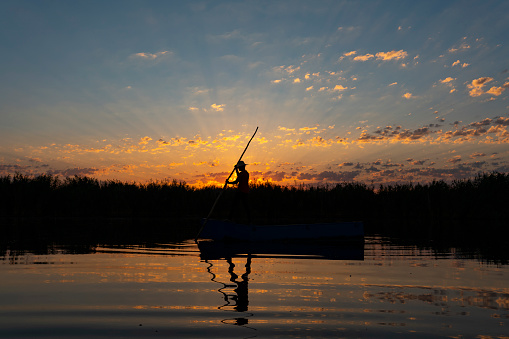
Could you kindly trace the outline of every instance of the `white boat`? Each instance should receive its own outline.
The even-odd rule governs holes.
[[[223,221],[211,219],[203,219],[204,226],[199,236],[199,239],[207,239],[219,241],[270,241],[303,240],[348,240],[363,239],[364,235],[364,228],[362,222],[348,222],[326,223],[304,224],[272,225],[252,225],[238,224],[228,221]]]

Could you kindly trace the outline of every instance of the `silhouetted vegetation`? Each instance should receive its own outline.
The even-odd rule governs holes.
[[[341,183],[332,185],[291,187],[265,183],[252,186],[251,199],[253,223],[290,223],[361,220],[365,222],[366,232],[391,235],[435,238],[455,236],[477,239],[503,237],[507,234],[509,175],[501,173],[480,174],[474,178],[450,182],[436,181],[426,184],[414,184],[382,185],[377,188],[360,183]],[[154,181],[147,184],[126,183],[114,180],[102,181],[93,178],[76,176],[64,179],[49,175],[42,175],[33,177],[17,174],[0,177],[0,220],[3,225],[2,235],[19,236],[26,234],[41,236],[66,233],[77,236],[90,236],[97,233],[114,235],[128,232],[134,236],[175,233],[192,238],[199,227],[199,220],[207,215],[221,188],[214,187],[194,188],[183,182],[171,181]],[[228,214],[235,189],[228,189],[219,202],[212,217],[225,218]],[[239,215],[242,222],[242,210]]]

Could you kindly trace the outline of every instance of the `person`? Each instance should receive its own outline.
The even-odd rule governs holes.
[[[237,206],[239,202],[242,204],[246,213],[248,224],[251,223],[251,218],[249,202],[249,174],[246,169],[246,164],[242,161],[240,161],[236,164],[235,169],[237,177],[234,181],[227,181],[227,184],[233,185],[237,184],[237,188],[230,212],[229,219],[233,221],[233,218],[237,211]]]

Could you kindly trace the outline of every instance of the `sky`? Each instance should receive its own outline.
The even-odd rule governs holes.
[[[243,158],[253,183],[269,181],[280,185],[321,185],[355,181],[368,184],[423,183],[471,178],[482,172],[509,173],[509,1],[297,1],[192,1],[42,1],[4,0],[0,4],[0,175],[24,174],[29,175],[49,174],[62,177],[80,175],[105,180],[140,182],[176,180],[197,186],[223,183],[258,126],[258,131]]]

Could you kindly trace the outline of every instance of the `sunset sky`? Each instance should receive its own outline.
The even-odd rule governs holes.
[[[0,175],[49,173],[62,176],[85,175],[103,180],[137,181],[176,179],[195,185],[223,183],[258,125],[259,130],[244,157],[253,181],[260,180],[286,185],[356,181],[368,183],[424,182],[472,177],[481,172],[509,172],[509,1],[154,1],[1,1],[0,5]]]

